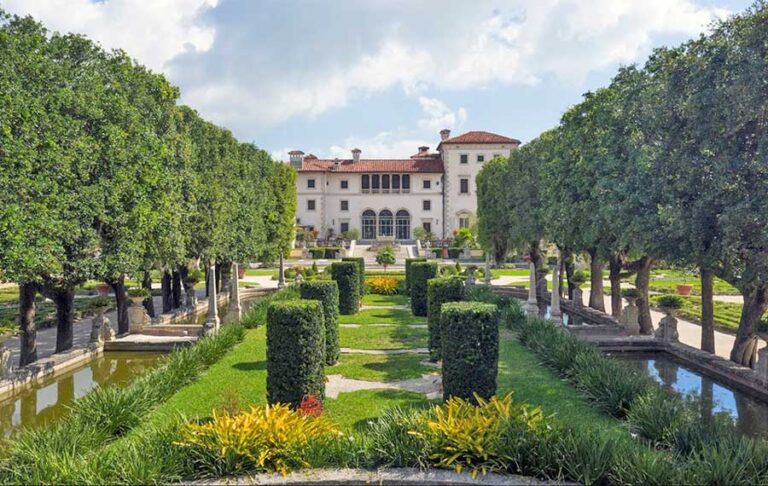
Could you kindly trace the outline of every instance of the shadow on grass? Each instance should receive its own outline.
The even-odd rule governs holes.
[[[232,367],[239,370],[246,371],[254,371],[258,370],[263,371],[267,369],[267,365],[266,361],[254,361],[250,362],[243,362],[235,363]]]
[[[362,432],[366,430],[370,421],[381,415],[383,411],[389,408],[398,407],[406,409],[426,409],[433,403],[420,394],[412,392],[399,390],[369,390],[363,395],[366,399],[374,402],[380,405],[376,410],[367,417],[356,420],[351,426],[355,431]]]

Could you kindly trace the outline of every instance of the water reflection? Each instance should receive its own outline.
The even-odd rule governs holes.
[[[614,356],[636,367],[650,376],[669,390],[685,396],[696,396],[700,398],[699,403],[700,416],[703,421],[710,421],[715,414],[725,414],[733,419],[740,433],[755,437],[768,438],[768,405],[745,394],[716,382],[706,376],[688,368],[667,357],[658,355],[632,355],[616,354]]]
[[[15,430],[23,426],[35,426],[50,423],[63,415],[72,401],[84,395],[96,387],[115,384],[119,386],[124,385],[132,378],[156,366],[162,361],[163,353],[120,353],[106,353],[83,367],[42,383],[22,393],[0,403],[0,436],[8,436]]]

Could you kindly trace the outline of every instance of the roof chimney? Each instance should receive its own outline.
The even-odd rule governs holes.
[[[444,141],[451,137],[450,136],[451,130],[449,129],[444,129],[440,131],[441,141]]]
[[[353,150],[352,148],[353,163],[355,163],[359,162],[360,158],[361,150],[358,148],[354,148]]]
[[[418,148],[418,156],[424,157],[429,155],[429,147],[427,146],[421,146],[419,147]]]
[[[291,166],[297,169],[301,169],[304,156],[304,152],[297,150],[293,150],[288,152]]]

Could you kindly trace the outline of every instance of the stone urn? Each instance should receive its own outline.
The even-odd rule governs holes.
[[[134,294],[128,296],[133,305],[128,308],[129,328],[129,333],[132,334],[140,333],[143,331],[143,327],[149,323],[150,319],[145,308],[142,304],[144,300],[148,296],[144,295]]]
[[[94,288],[97,293],[98,296],[104,297],[108,295],[111,289],[111,288],[108,284],[104,283],[97,283]]]
[[[675,342],[679,341],[679,335],[677,327],[678,322],[674,314],[676,309],[664,307],[660,310],[666,315],[660,321],[658,327],[654,333],[654,336],[658,339]]]

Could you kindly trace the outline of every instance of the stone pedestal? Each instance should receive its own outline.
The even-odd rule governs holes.
[[[224,318],[224,323],[231,323],[238,322],[242,316],[242,309],[239,290],[238,269],[238,263],[232,263],[232,274],[233,276],[230,282],[230,299],[228,311]]]
[[[198,301],[195,289],[193,284],[193,286],[189,288],[185,288],[185,306],[188,312],[194,312],[197,306]]]
[[[534,262],[529,262],[529,294],[524,309],[527,313],[529,317],[534,317],[538,314],[538,310],[536,291],[536,270]]]
[[[279,259],[279,265],[278,286],[277,284],[278,289],[282,289],[286,286],[285,282],[285,278],[284,271],[285,273],[284,263],[284,257],[282,251],[281,251]]]
[[[145,308],[140,301],[134,301],[132,305],[128,308],[129,328],[129,334],[138,334],[142,332],[145,325],[150,324],[150,319]]]
[[[622,310],[620,318],[620,322],[629,335],[639,335],[640,331],[639,320],[639,312],[634,299],[626,299],[627,305]]]
[[[12,379],[13,375],[13,369],[11,357],[11,350],[6,347],[3,343],[0,343],[0,379]]]
[[[756,370],[761,378],[764,385],[768,384],[768,345],[757,351],[757,359]]]
[[[471,259],[471,251],[469,247],[470,246],[465,246],[463,249],[460,259],[464,260],[468,260]]]
[[[108,318],[104,317],[102,321],[100,330],[101,340],[103,342],[113,341],[115,338],[115,331],[111,328],[110,322]]]
[[[557,324],[561,325],[563,324],[562,313],[560,305],[560,281],[559,283],[560,266],[559,259],[553,273],[553,280],[550,316],[551,320]]]
[[[660,320],[658,328],[654,334],[656,338],[666,341],[672,341],[676,342],[679,340],[679,336],[677,328],[678,321],[671,313],[667,313],[665,317]]]
[[[218,314],[218,302],[216,290],[216,266],[214,262],[212,262],[209,267],[208,276],[209,291],[208,302],[208,311],[207,313],[203,331],[205,335],[216,333],[219,331],[220,321]]]
[[[486,285],[491,285],[491,280],[490,259],[490,253],[486,251],[485,258],[484,279],[485,286]]]
[[[104,309],[99,309],[98,313],[94,317],[92,320],[92,324],[91,333],[89,339],[89,344],[102,345],[103,343],[102,332],[102,328],[105,317],[104,314]]]
[[[575,307],[579,308],[583,307],[583,293],[582,289],[578,286],[576,286],[573,291],[573,302]],[[569,318],[569,325],[582,325],[584,321],[578,314],[572,313]]]

